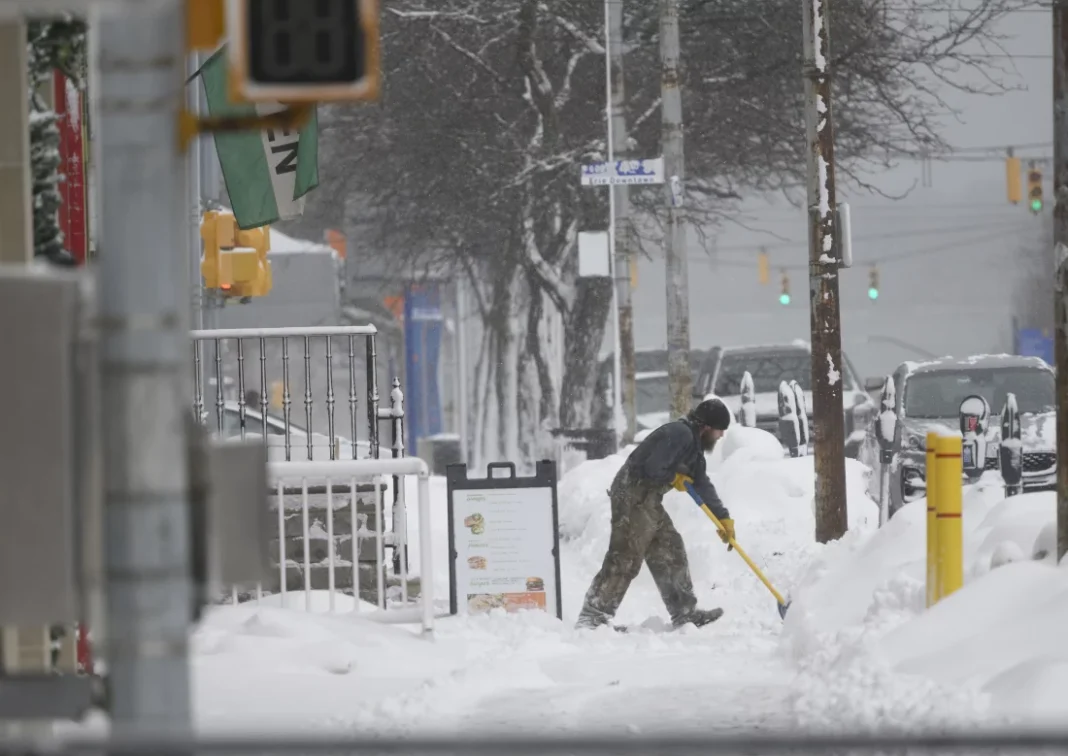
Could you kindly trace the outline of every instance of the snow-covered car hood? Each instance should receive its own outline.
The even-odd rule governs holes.
[[[1056,428],[1055,413],[1028,413],[1020,415],[1021,433],[1021,440],[1025,451],[1056,451]],[[924,447],[927,432],[932,430],[958,434],[960,426],[958,417],[933,419],[905,417],[902,421],[907,432],[922,442],[918,444],[913,443],[913,451]],[[987,442],[997,442],[1000,438],[1000,421],[995,415],[992,419],[986,435]],[[908,445],[907,439],[903,439],[907,449]]]

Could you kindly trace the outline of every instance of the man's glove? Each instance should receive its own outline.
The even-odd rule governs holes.
[[[733,547],[730,542],[735,539],[735,528],[733,519],[729,518],[725,518],[718,520],[722,528],[717,531],[722,541],[728,545],[728,551],[733,550]]]
[[[680,473],[676,473],[672,486],[680,492],[686,492],[686,483],[693,484],[693,480],[690,476]]]

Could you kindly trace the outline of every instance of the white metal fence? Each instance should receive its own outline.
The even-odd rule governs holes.
[[[328,612],[339,612],[339,597],[352,595],[353,612],[361,612],[361,565],[370,564],[377,609],[366,613],[366,618],[393,624],[419,623],[426,634],[433,630],[433,574],[428,467],[422,459],[411,457],[394,459],[270,461],[269,478],[272,491],[272,509],[277,509],[277,545],[278,593],[284,606],[290,593],[303,593],[305,611],[314,611],[313,595],[320,590],[326,593]],[[387,579],[400,581],[391,599],[387,580],[386,546],[402,554],[407,552],[407,507],[403,481],[411,476],[417,477],[417,508],[419,520],[419,584],[417,597],[411,596],[407,559],[399,559],[400,573]],[[388,485],[397,485],[391,530],[386,530],[383,500]],[[257,584],[253,597],[258,603],[270,589]],[[369,512],[361,497],[370,490],[374,508]],[[369,542],[374,554],[369,560],[360,541]],[[236,586],[231,588],[233,602],[238,603],[241,590]],[[325,541],[325,554],[316,554],[316,542]],[[299,588],[290,585],[298,575]],[[296,529],[288,521],[299,520]],[[297,555],[290,553],[290,546],[295,547]],[[325,586],[320,582],[325,573]]]

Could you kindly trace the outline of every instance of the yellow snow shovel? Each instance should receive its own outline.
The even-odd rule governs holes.
[[[731,536],[728,543],[738,554],[777,600],[780,617],[784,619],[790,604],[774,587],[763,573]],[[693,486],[692,479],[685,476],[679,476],[675,485],[676,489],[682,490],[677,483],[681,482],[684,489],[714,524],[719,532],[725,532],[725,529],[719,520],[702,500]]]

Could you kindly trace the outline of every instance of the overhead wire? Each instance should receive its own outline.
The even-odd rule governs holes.
[[[935,246],[916,249],[897,254],[875,256],[861,260],[855,259],[852,267],[880,266],[887,264],[893,264],[921,257],[937,255],[947,252],[957,251],[971,245],[1000,240],[1011,235],[1017,235],[1018,231],[1014,229],[1007,229],[1002,232],[992,234],[988,233]],[[752,269],[757,263],[756,259],[746,260],[730,259],[724,260],[708,255],[688,255],[690,262],[703,263],[714,267],[718,266],[744,268]],[[788,263],[784,264],[770,263],[770,267],[786,271],[807,271],[809,267],[807,260],[802,263]]]

